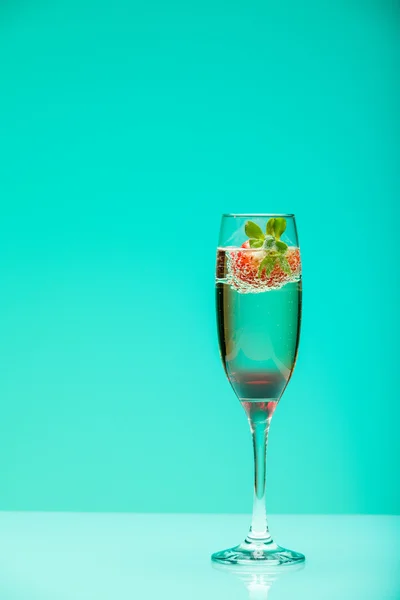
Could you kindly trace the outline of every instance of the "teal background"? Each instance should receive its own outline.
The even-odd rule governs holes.
[[[223,0],[185,2],[74,0],[3,1],[0,10],[0,267],[0,509],[28,510],[249,512],[252,498],[251,443],[244,415],[226,380],[219,359],[214,318],[213,276],[220,212],[296,212],[304,264],[304,319],[298,366],[272,424],[268,465],[269,511],[274,512],[335,513],[398,513],[399,410],[397,380],[399,320],[398,253],[400,114],[399,6],[388,1],[227,2]]]

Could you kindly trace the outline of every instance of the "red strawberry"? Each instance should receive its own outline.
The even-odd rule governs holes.
[[[299,273],[301,264],[299,247],[288,247],[285,253],[285,257],[290,268],[292,274],[285,273],[278,261],[274,265],[272,271],[267,275],[265,268],[260,274],[259,272],[260,264],[266,255],[265,251],[261,249],[251,249],[249,241],[246,241],[240,246],[246,250],[242,251],[231,252],[231,264],[233,279],[236,287],[240,288],[242,283],[250,285],[254,288],[277,287],[282,287],[294,275]]]

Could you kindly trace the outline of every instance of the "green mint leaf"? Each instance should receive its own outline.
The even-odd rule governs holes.
[[[266,275],[269,276],[271,273],[274,267],[276,262],[276,258],[275,256],[267,255],[262,261],[259,266],[258,273],[258,275],[260,278],[264,270],[266,271]]]
[[[245,225],[245,231],[246,235],[250,238],[260,239],[264,240],[264,235],[260,227],[255,223],[251,221],[247,221]]]
[[[255,239],[253,238],[249,240],[250,247],[253,248],[262,248],[264,243],[262,239]]]
[[[290,275],[291,275],[291,269],[286,257],[281,255],[278,260],[279,260],[279,262],[280,266],[285,274]]]
[[[275,238],[271,235],[266,235],[265,238],[264,244],[264,248],[269,249],[273,247],[275,242]]]
[[[281,217],[277,217],[279,218],[275,218],[274,227],[274,233],[275,237],[279,240],[286,228],[286,219]]]
[[[288,247],[287,244],[279,240],[278,239],[275,243],[276,247],[280,253],[285,253]]]
[[[275,218],[272,218],[268,220],[266,227],[266,231],[267,235],[274,236],[275,234],[274,228],[275,226]]]

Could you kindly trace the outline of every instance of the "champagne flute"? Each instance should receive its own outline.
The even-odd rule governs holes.
[[[265,480],[267,439],[272,416],[291,376],[296,362],[301,318],[301,264],[295,219],[293,214],[278,215],[266,214],[226,214],[222,216],[217,256],[216,289],[217,318],[220,352],[224,368],[229,381],[245,411],[251,428],[254,452],[254,499],[252,521],[248,535],[242,543],[232,548],[214,553],[211,560],[226,564],[267,564],[271,566],[288,565],[305,561],[304,555],[281,547],[274,542],[269,532],[267,521],[265,499],[266,484]]]

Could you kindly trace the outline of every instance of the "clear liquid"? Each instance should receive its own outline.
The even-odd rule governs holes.
[[[216,295],[218,328],[221,357],[229,380],[248,416],[257,419],[270,418],[289,380],[294,368],[297,354],[301,316],[301,284],[300,275],[294,280],[290,280],[279,288],[272,288],[261,291],[257,289],[253,294],[251,290],[240,291],[231,285],[232,275],[229,264],[232,250],[219,249],[217,260],[217,272]]]

